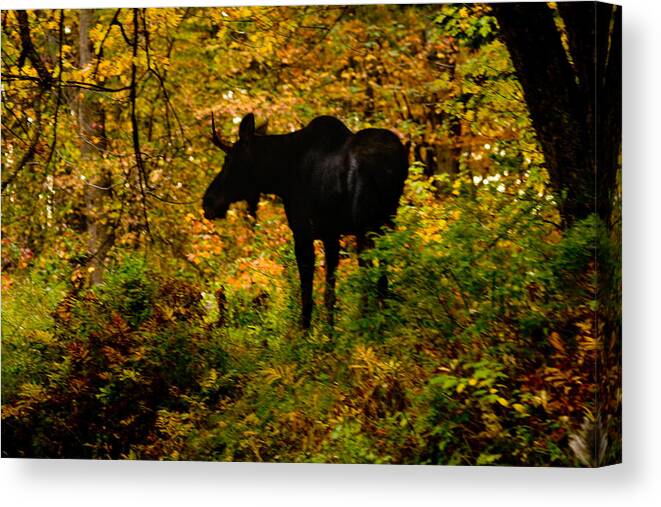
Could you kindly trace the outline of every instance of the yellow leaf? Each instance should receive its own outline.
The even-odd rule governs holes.
[[[468,384],[471,386],[475,386],[477,383],[477,379],[473,378],[471,378],[470,380],[469,378]]]
[[[565,349],[563,344],[562,339],[558,333],[554,331],[550,334],[549,339],[549,341],[553,348],[557,350],[557,351],[561,353],[565,353]]]
[[[512,408],[518,412],[524,414],[526,413],[526,410],[524,406],[518,403],[514,403],[512,406]]]
[[[509,407],[509,403],[505,398],[499,397],[497,399],[498,403],[505,407]]]
[[[465,383],[461,383],[457,386],[456,391],[458,393],[462,393],[466,386]]]

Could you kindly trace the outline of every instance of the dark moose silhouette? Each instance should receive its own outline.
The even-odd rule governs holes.
[[[245,200],[254,217],[260,194],[274,194],[282,199],[289,226],[293,232],[296,258],[300,277],[303,327],[309,329],[313,304],[312,287],[315,259],[313,239],[323,240],[326,269],[325,303],[329,324],[333,326],[333,309],[335,302],[335,273],[339,260],[339,237],[346,234],[356,235],[359,252],[371,244],[369,233],[378,233],[384,225],[389,225],[398,205],[408,171],[408,153],[397,136],[389,130],[370,128],[353,133],[337,118],[326,116],[317,117],[301,130],[281,135],[268,135],[255,128],[255,116],[250,112],[239,124],[239,140],[232,145],[226,144],[217,133],[212,114],[212,142],[226,153],[223,169],[213,180],[204,194],[203,203],[205,219],[224,218],[231,203]],[[379,281],[379,292],[382,296],[387,289],[387,280],[384,273]]]

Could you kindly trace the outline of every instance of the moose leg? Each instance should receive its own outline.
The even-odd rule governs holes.
[[[324,245],[326,272],[326,281],[324,298],[327,314],[328,323],[331,328],[334,324],[334,309],[336,298],[335,293],[336,275],[336,271],[339,261],[339,238],[335,237],[333,238],[324,239]]]
[[[362,254],[367,247],[368,249],[368,238],[363,234],[356,235],[356,240],[358,259],[358,263],[361,269],[368,267],[368,263],[362,256]],[[361,295],[361,313],[365,314],[368,308],[368,294],[364,289]]]
[[[384,301],[388,295],[388,280],[387,275],[385,271],[385,267],[381,266],[381,273],[377,282],[377,293],[380,301]]]
[[[367,249],[374,247],[374,240],[370,237],[363,234],[357,236],[357,248],[359,256],[359,266],[364,267],[368,266],[368,262],[361,257],[362,252]],[[385,266],[380,265],[379,268],[381,273],[377,282],[377,297],[382,301],[387,297],[388,291],[388,281],[385,269]],[[364,300],[364,306],[366,306],[366,300]]]
[[[248,205],[248,212],[249,216],[253,219],[253,223],[256,222],[257,218],[257,211],[259,200],[259,196],[256,198],[254,198],[247,201]]]
[[[362,258],[362,253],[371,246],[370,241],[372,241],[363,234],[357,234],[356,237],[358,258],[358,262],[360,267],[365,267],[368,265],[367,261]]]
[[[300,278],[302,309],[302,325],[304,329],[309,329],[311,321],[311,316],[313,303],[312,296],[312,286],[314,270],[314,251],[312,239],[308,238],[295,237],[295,252]]]

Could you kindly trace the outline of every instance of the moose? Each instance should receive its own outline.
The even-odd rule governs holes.
[[[217,132],[213,115],[211,119],[211,141],[226,154],[222,169],[208,186],[203,198],[204,217],[209,220],[225,218],[231,203],[247,201],[250,214],[255,215],[260,194],[273,194],[281,198],[289,226],[293,233],[296,260],[299,273],[302,305],[302,327],[310,328],[313,304],[312,289],[315,260],[313,243],[316,238],[323,241],[326,273],[324,301],[327,311],[328,323],[333,326],[336,272],[339,261],[339,240],[341,235],[356,235],[358,253],[373,244],[371,233],[379,233],[383,226],[392,224],[408,173],[408,152],[395,134],[387,129],[369,128],[353,133],[339,119],[329,116],[318,116],[302,129],[282,135],[267,135],[265,131],[256,128],[254,113],[248,113],[240,123],[237,143],[227,144]],[[381,295],[387,291],[387,279],[383,273],[377,285]]]

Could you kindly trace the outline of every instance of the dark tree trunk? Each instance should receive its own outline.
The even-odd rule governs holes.
[[[621,138],[621,7],[591,2],[558,3],[558,9],[566,28],[568,38],[569,54],[565,50],[551,10],[545,3],[515,3],[493,4],[492,8],[517,73],[544,156],[552,186],[560,198],[560,211],[566,226],[595,212],[610,225]]]

